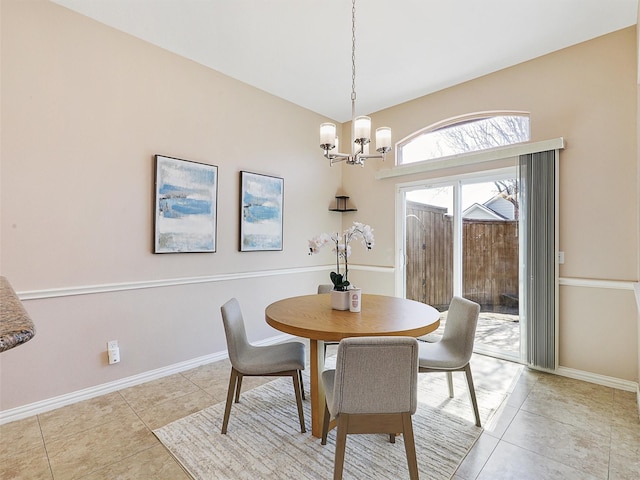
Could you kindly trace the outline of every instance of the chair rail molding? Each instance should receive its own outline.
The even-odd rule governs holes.
[[[205,283],[224,282],[236,280],[275,276],[295,274],[301,274],[319,271],[326,271],[332,269],[334,264],[317,266],[257,271],[232,273],[191,277],[185,277],[140,281],[80,286],[64,288],[56,288],[17,292],[21,301],[92,294],[107,293],[132,290],[157,288]]]
[[[124,291],[168,287],[204,283],[225,282],[237,280],[296,274],[302,274],[321,271],[326,272],[335,268],[334,264],[316,266],[270,270],[211,275],[192,277],[184,277],[155,280],[139,281],[93,285],[88,285],[64,288],[55,288],[17,292],[19,299],[23,301],[82,295],[119,292]],[[396,270],[392,267],[370,266],[353,264],[349,269],[387,273],[392,273]]]
[[[567,277],[559,277],[559,286],[567,286],[589,288],[611,289],[626,290],[633,290],[638,288],[637,285],[640,285],[638,282],[630,281],[605,280],[599,279],[590,279]],[[640,309],[640,298],[637,298],[639,305]]]

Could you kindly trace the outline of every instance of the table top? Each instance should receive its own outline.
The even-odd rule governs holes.
[[[374,336],[397,335],[418,337],[429,333],[438,328],[440,314],[434,307],[418,302],[402,298],[379,295],[363,294],[361,301],[361,312],[357,313],[331,309],[330,294],[314,294],[283,299],[273,303],[266,308],[265,315],[267,323],[278,330],[300,337],[326,341],[338,341],[344,338],[356,336]]]

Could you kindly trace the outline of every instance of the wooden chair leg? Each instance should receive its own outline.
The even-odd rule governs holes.
[[[294,371],[292,375],[295,393],[298,412],[301,430],[301,434],[306,432],[304,416],[302,402],[301,389],[301,385],[299,379],[298,371]]]
[[[232,368],[231,371],[228,390],[227,398],[226,402],[222,428],[221,433],[226,435],[227,429],[231,408],[233,401],[234,394],[237,387],[238,374],[234,368]]]
[[[302,395],[302,399],[306,401],[304,386],[302,371],[303,370],[298,370],[299,377],[300,383],[300,387]]]
[[[412,424],[411,414],[407,413],[402,413],[403,431],[403,435],[410,478],[412,480],[418,480],[418,470],[414,438]]]
[[[390,443],[391,443],[395,444],[396,436],[396,434],[395,433],[391,433],[390,435],[389,433],[389,439]]]
[[[449,392],[449,396],[450,398],[454,398],[453,380],[452,376],[452,372],[448,371],[450,372],[446,372],[448,385]]]
[[[476,426],[481,428],[481,424],[479,412],[476,396],[472,376],[470,366],[468,363],[464,368],[466,376],[472,403],[476,420]]]
[[[330,412],[329,412],[327,404],[325,402],[325,407],[323,420],[323,424],[321,442],[322,445],[326,445],[326,442],[329,428],[330,420]]]
[[[336,448],[335,446],[334,475],[334,480],[341,480],[343,472],[347,434],[348,429],[349,415],[343,413],[338,416],[337,421]]]
[[[242,385],[243,375],[238,372],[237,373],[238,378],[237,383],[236,390],[235,403],[239,403],[240,396],[241,390]]]

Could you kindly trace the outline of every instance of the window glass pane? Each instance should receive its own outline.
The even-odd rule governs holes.
[[[520,357],[520,331],[519,298],[520,280],[518,224],[518,180],[514,178],[504,178],[490,182],[462,184],[462,215],[463,219],[462,240],[462,288],[463,296],[482,305],[475,338],[475,349],[506,358],[511,357],[516,358]]]
[[[530,137],[530,130],[529,117],[522,115],[502,115],[465,121],[430,131],[422,132],[414,137],[410,138],[399,146],[400,153],[398,157],[403,164],[436,159],[453,155],[483,150],[528,141]]]

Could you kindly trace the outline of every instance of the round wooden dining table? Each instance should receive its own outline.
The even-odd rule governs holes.
[[[270,304],[265,311],[265,317],[268,324],[277,330],[310,340],[310,383],[312,436],[321,437],[325,403],[325,395],[320,373],[324,370],[324,341],[335,342],[347,337],[366,336],[407,336],[418,337],[429,333],[438,328],[440,315],[436,309],[428,305],[411,300],[396,297],[366,294],[362,295],[360,312],[341,311],[331,309],[330,294],[314,294],[283,299]]]

